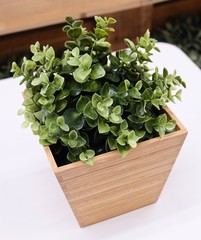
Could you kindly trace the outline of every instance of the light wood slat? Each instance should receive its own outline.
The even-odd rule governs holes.
[[[134,155],[135,161],[126,161],[126,165],[125,166],[125,162],[122,158],[122,163],[117,166],[119,167],[114,170],[112,167],[104,168],[99,171],[94,171],[84,175],[82,175],[82,180],[78,177],[76,177],[76,181],[74,180],[75,178],[65,180],[63,179],[62,178],[60,182],[63,188],[63,189],[70,190],[75,192],[80,191],[78,188],[78,184],[80,187],[80,189],[85,188],[89,188],[94,185],[93,181],[91,183],[89,179],[89,178],[93,180],[93,179],[97,179],[96,180],[98,186],[100,179],[101,183],[105,183],[109,180],[110,182],[114,181],[114,182],[122,175],[127,178],[131,175],[132,177],[132,171],[135,171],[135,174],[142,174],[144,171],[156,168],[157,167],[165,167],[167,163],[165,159],[168,159],[168,164],[171,160],[174,161],[174,157],[177,152],[180,145],[178,145],[168,150],[172,153],[165,152],[167,153],[163,152],[163,156],[160,158],[164,160],[160,162],[159,163],[157,157],[156,159],[157,153],[157,152],[152,154],[152,156],[148,155],[142,155],[144,156],[137,158]],[[101,178],[103,173],[105,177],[105,180]],[[113,171],[111,176],[111,168],[112,168]],[[147,162],[147,158],[149,158],[149,162]]]
[[[150,182],[152,185],[155,181],[157,183],[162,181],[163,182],[166,178],[166,176],[169,172],[172,166],[170,163],[167,167],[167,169],[155,168],[146,172],[144,170],[143,174],[135,174],[133,171],[133,175],[129,177],[121,177],[114,182],[110,182],[108,178],[108,182],[104,184],[103,182],[101,185],[96,185],[96,180],[94,183],[94,187],[90,189],[83,190],[75,192],[66,190],[64,192],[68,199],[70,204],[73,204],[78,205],[82,201],[88,204],[83,207],[85,207],[88,205],[93,206],[93,202],[97,204],[100,201],[102,201],[102,197],[107,203],[110,200],[106,199],[106,195],[111,195],[111,191],[113,193],[111,199],[116,197],[122,194],[123,196],[126,192],[126,195],[129,191],[133,192],[143,188],[143,186],[149,186]],[[94,199],[97,199],[96,203]]]
[[[110,204],[106,203],[106,205],[102,205],[97,208],[98,209],[91,208],[83,214],[77,213],[75,210],[74,213],[77,219],[79,219],[79,223],[81,227],[84,227],[110,218],[115,217],[120,215],[137,209],[155,203],[159,197],[158,186],[153,184],[151,188],[149,189],[143,189],[143,193],[136,193],[136,197],[133,193],[128,194],[123,198],[119,202],[117,198]],[[146,199],[144,196],[144,192],[145,190],[148,196]]]
[[[161,171],[166,172],[172,167],[172,163],[159,164],[158,162],[149,165],[145,167],[139,166],[132,167],[131,169],[129,168],[123,170],[120,165],[118,169],[112,169],[112,174],[105,174],[105,171],[101,171],[97,174],[89,174],[83,177],[82,181],[79,179],[68,181],[60,182],[61,187],[66,194],[67,195],[69,191],[69,201],[72,193],[75,198],[82,198],[82,194],[89,196],[98,193],[107,189],[113,188],[117,186],[121,186],[125,181],[127,185],[128,184],[133,181],[143,183],[147,178],[151,178],[155,174],[160,175]],[[134,180],[133,173],[135,173],[135,178]],[[142,180],[143,174],[144,176]]]
[[[56,2],[52,0],[42,0],[38,1],[30,0],[1,0],[1,4],[0,9],[1,9],[0,20],[0,35],[1,35],[42,27],[56,24],[64,22],[64,18],[68,15],[72,16],[75,18],[83,18],[90,17],[95,15],[99,15],[135,8],[151,5],[161,2],[168,1],[166,0],[115,0],[111,1],[105,0],[100,1],[98,0],[85,0],[83,3],[83,0],[57,0]]]
[[[157,196],[159,196],[159,192],[161,189],[161,185],[165,182],[159,181],[155,181],[153,182],[139,187],[134,189],[129,186],[125,188],[119,189],[119,191],[112,191],[112,194],[109,192],[104,193],[96,198],[92,199],[88,199],[88,201],[85,201],[83,205],[77,206],[77,202],[73,203],[76,204],[76,208],[74,210],[75,214],[78,218],[87,216],[92,215],[94,214],[95,216],[100,213],[103,214],[103,212],[109,213],[110,209],[115,208],[121,208],[128,204],[129,208],[132,207],[133,203],[134,202],[139,200],[143,202],[146,202],[146,197],[145,199],[144,195],[146,191],[147,199],[152,196],[155,196],[155,201]],[[71,206],[73,206],[72,202],[71,204],[70,202]]]

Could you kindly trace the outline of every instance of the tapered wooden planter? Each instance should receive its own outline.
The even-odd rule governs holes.
[[[169,116],[177,121],[177,131],[167,134],[162,138],[158,137],[153,139],[142,142],[126,156],[122,158],[117,151],[109,152],[95,157],[95,161],[94,166],[88,166],[81,162],[82,161],[59,167],[58,168],[49,147],[44,147],[53,170],[70,205],[81,227],[87,226],[145,206],[156,202],[163,188],[169,174],[178,155],[187,134],[186,129],[167,107],[166,111]]]

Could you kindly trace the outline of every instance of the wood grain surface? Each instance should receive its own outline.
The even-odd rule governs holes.
[[[167,1],[168,0],[111,0],[113,1],[103,0],[99,1],[99,0],[59,0],[55,1],[51,0],[42,0],[38,1],[30,0],[1,0],[0,5],[1,12],[0,17],[0,35],[8,34],[23,31],[42,27],[46,26],[53,25],[64,22],[64,18],[69,15],[75,18],[87,18],[95,15],[99,15],[135,8],[142,7],[148,5],[152,5],[156,3]]]

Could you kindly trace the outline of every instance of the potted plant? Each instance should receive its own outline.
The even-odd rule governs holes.
[[[70,204],[79,223],[83,227],[155,202],[158,198],[171,169],[184,141],[187,131],[166,105],[168,101],[180,100],[181,91],[180,87],[185,85],[181,78],[174,73],[170,75],[166,69],[160,74],[157,69],[149,69],[147,63],[151,62],[151,50],[158,50],[155,39],[151,38],[148,31],[134,43],[128,39],[124,39],[128,48],[112,53],[111,45],[107,40],[110,31],[115,31],[110,25],[116,22],[114,18],[104,18],[96,16],[94,31],[89,31],[83,27],[83,20],[75,20],[71,17],[66,17],[66,25],[62,30],[68,34],[68,39],[65,44],[66,49],[61,57],[56,57],[53,47],[47,45],[41,48],[39,42],[34,43],[30,48],[33,55],[31,59],[24,58],[21,67],[13,61],[12,70],[14,77],[22,77],[21,83],[25,84],[23,109],[18,111],[25,117],[24,127],[30,126],[34,134],[39,136],[39,140],[45,149],[54,172]]]

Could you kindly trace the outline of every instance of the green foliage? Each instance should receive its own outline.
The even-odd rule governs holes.
[[[24,92],[25,99],[23,103],[24,109],[19,110],[18,114],[24,115],[25,120],[23,124],[24,128],[30,126],[34,134],[38,135],[40,144],[58,146],[58,149],[66,149],[66,157],[71,163],[80,160],[92,166],[94,155],[117,149],[123,157],[128,153],[131,148],[135,148],[138,142],[157,136],[163,137],[165,133],[173,131],[177,122],[173,120],[168,120],[163,108],[168,101],[180,100],[181,90],[176,88],[186,85],[175,72],[171,75],[165,68],[161,74],[157,69],[149,69],[147,63],[151,62],[152,49],[158,50],[155,39],[151,38],[148,31],[134,43],[130,39],[125,39],[127,49],[112,53],[110,44],[107,40],[110,31],[115,31],[109,26],[117,22],[112,18],[95,17],[96,25],[92,32],[87,31],[83,26],[83,21],[66,17],[66,25],[63,29],[69,38],[65,44],[67,48],[61,58],[56,57],[54,50],[50,45],[41,47],[39,41],[30,47],[33,55],[31,59],[24,58],[20,67],[14,62],[12,66],[14,77],[22,77],[21,83],[26,85]]]

